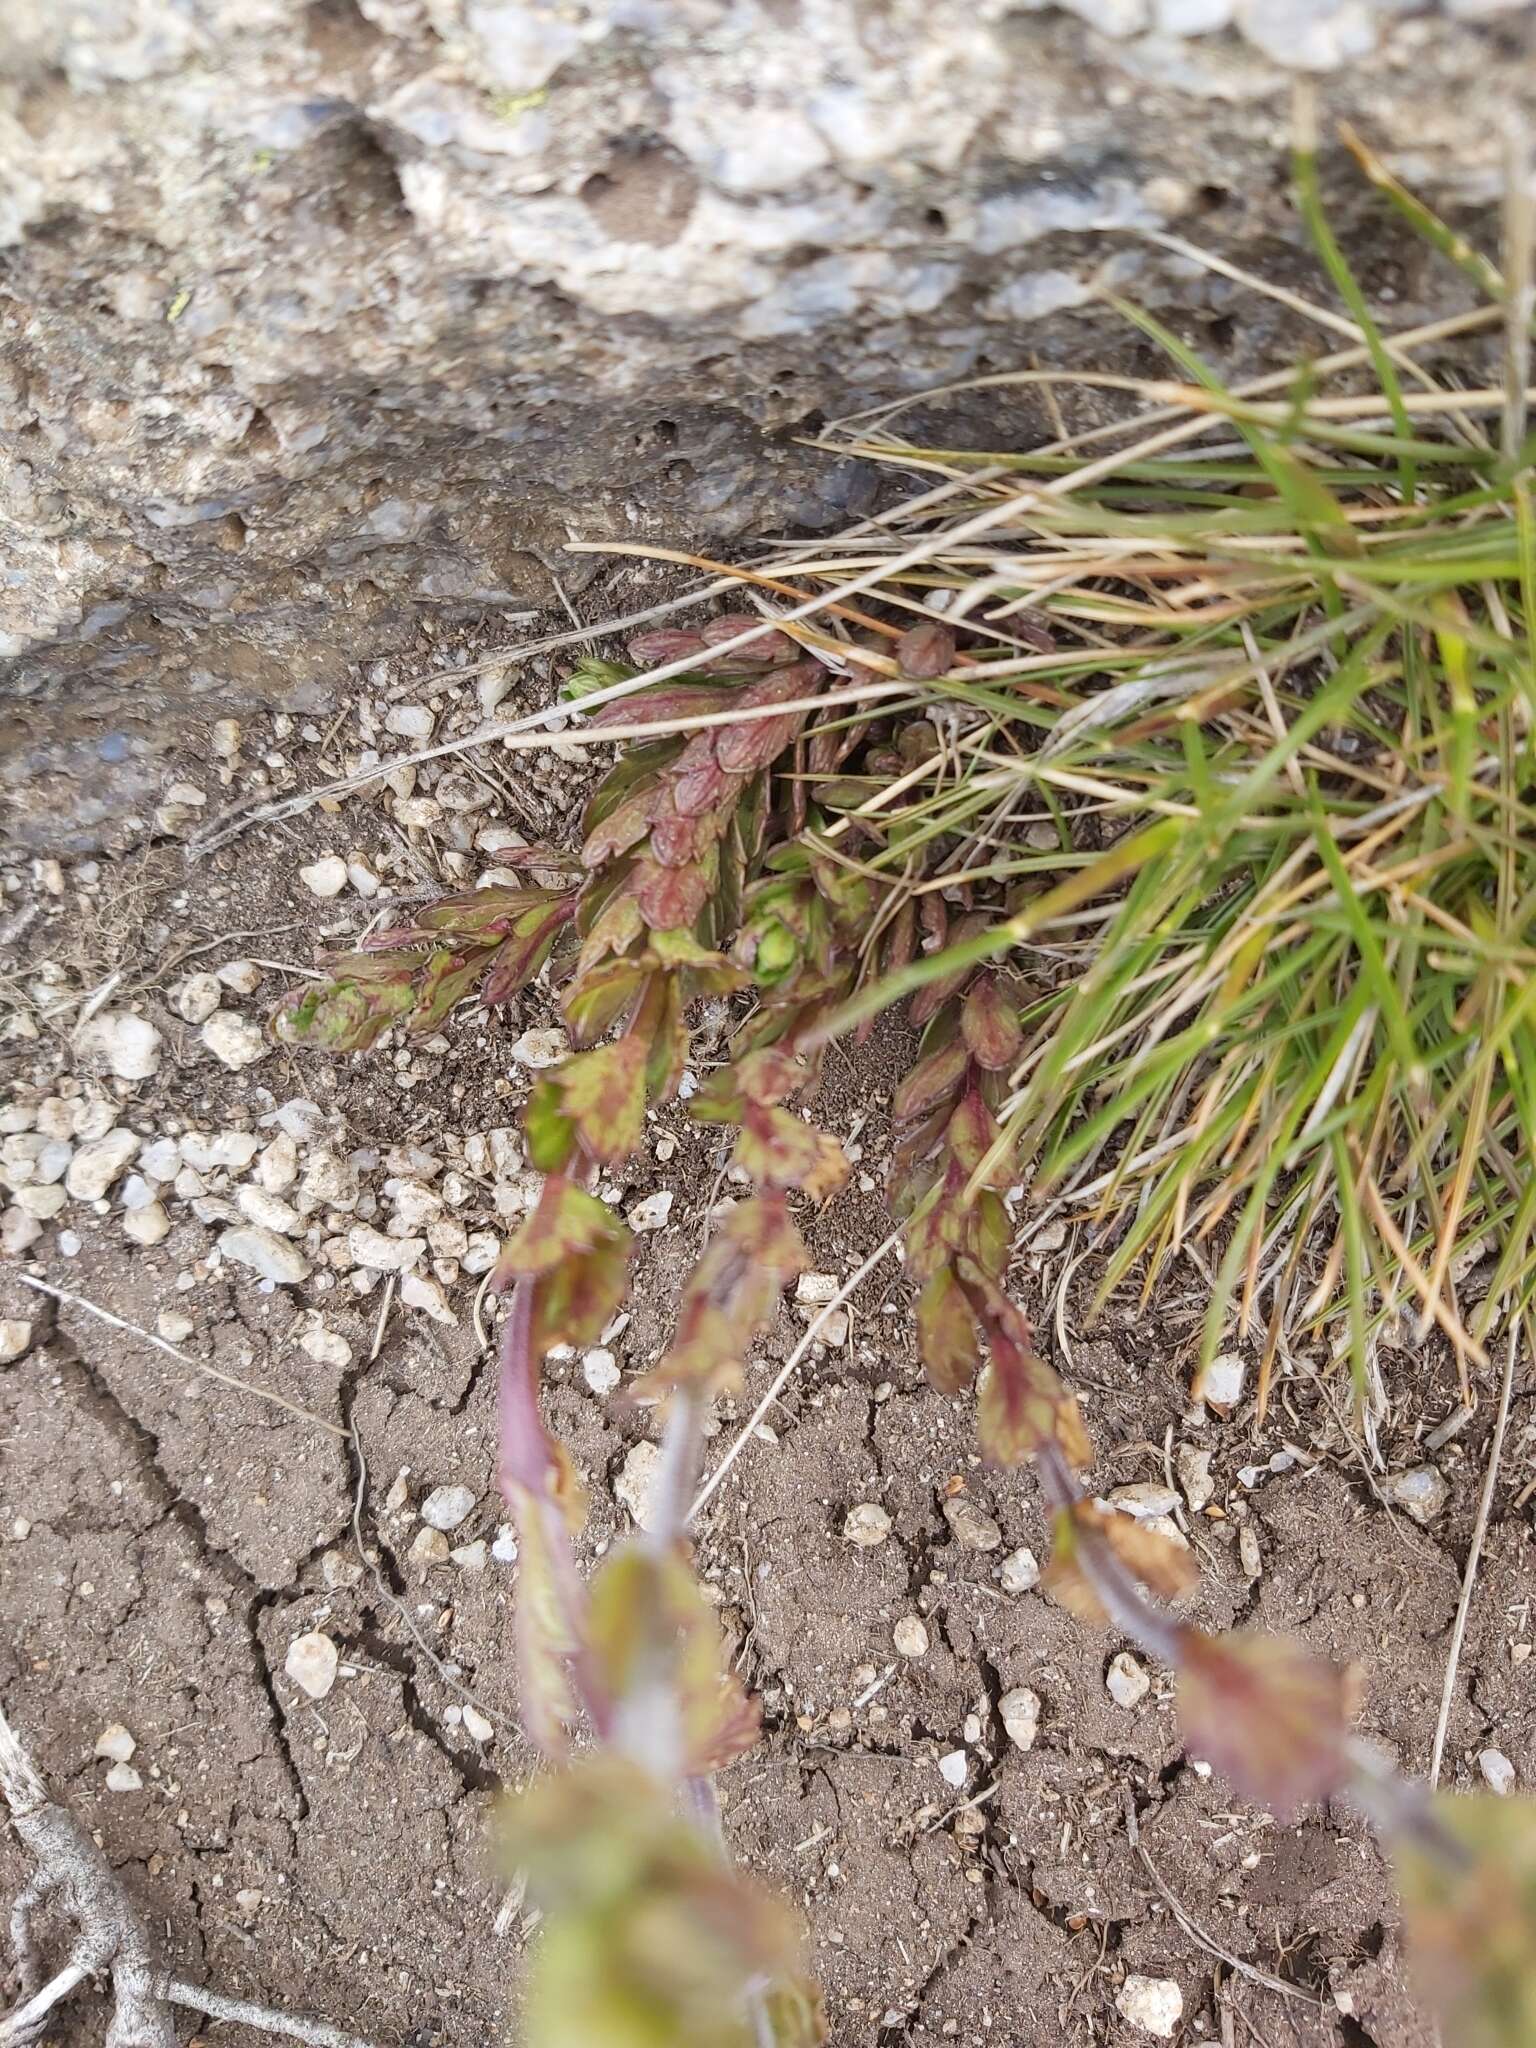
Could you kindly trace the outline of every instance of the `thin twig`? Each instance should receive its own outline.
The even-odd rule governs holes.
[[[691,1522],[717,1490],[810,1348],[830,1316],[846,1302],[866,1278],[901,1241],[904,1231],[898,1227],[877,1247],[817,1314],[714,1471],[701,1487],[688,1512],[686,1520]]]
[[[235,2023],[309,2044],[309,2048],[370,2048],[365,2040],[325,2021],[297,2015],[198,1986],[181,1979],[164,1976],[155,1981],[158,1994],[173,2003],[202,2013],[213,2019]]]
[[[133,1335],[201,1375],[276,1406],[324,1431],[345,1441],[348,1437],[348,1431],[285,1397],[196,1359],[160,1337],[73,1292],[62,1289],[29,1274],[17,1274],[20,1283],[64,1303],[81,1308],[110,1326]]]
[[[1459,1663],[1473,1595],[1475,1580],[1492,1506],[1512,1396],[1518,1337],[1518,1323],[1509,1332],[1500,1396],[1474,1528],[1466,1562],[1453,1631],[1427,1779],[1433,1788],[1439,1781]]]

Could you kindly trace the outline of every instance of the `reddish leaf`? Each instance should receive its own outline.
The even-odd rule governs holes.
[[[940,977],[916,992],[910,1001],[908,1015],[914,1027],[921,1028],[934,1018],[950,999],[966,985],[974,970],[968,964]],[[970,913],[956,922],[952,936],[956,945],[988,928],[995,920],[986,914]],[[940,901],[934,893],[928,893],[922,900],[926,928],[928,907]]]
[[[1053,1443],[1074,1468],[1089,1465],[1093,1453],[1076,1404],[1051,1367],[1036,1354],[996,1331],[991,1333],[990,1359],[982,1374],[978,1394],[978,1434],[984,1456],[995,1464],[1016,1465]]]
[[[1211,1763],[1245,1797],[1262,1802],[1284,1820],[1302,1807],[1339,1791],[1349,1773],[1348,1740],[1357,1687],[1349,1669],[1318,1659],[1287,1638],[1255,1633],[1214,1637],[1188,1626],[1179,1630],[1178,1705],[1187,1746],[1195,1756]]]
[[[700,1087],[689,1103],[690,1115],[700,1122],[739,1123],[748,1103],[770,1106],[781,1102],[804,1086],[810,1076],[803,1062],[779,1047],[767,1047],[743,1056],[714,1071]]]
[[[1094,1547],[1099,1545],[1111,1567],[1122,1566],[1145,1591],[1170,1602],[1186,1596],[1198,1582],[1198,1567],[1188,1547],[1167,1533],[1125,1514],[1084,1499],[1072,1510],[1058,1513],[1054,1520],[1052,1557],[1041,1582],[1059,1603],[1085,1621],[1101,1626],[1110,1619],[1099,1593],[1094,1565]]]
[[[497,953],[482,989],[482,1002],[489,1008],[507,1001],[534,979],[548,957],[558,933],[570,920],[572,903],[554,905],[546,911],[525,914]]]
[[[970,1056],[963,1039],[956,1038],[920,1061],[906,1076],[893,1095],[891,1112],[894,1121],[905,1122],[920,1116],[950,1096],[963,1079]]]
[[[691,744],[668,781],[672,805],[678,816],[699,817],[726,804],[736,791],[737,781],[722,770],[715,758],[712,733],[700,734],[700,740],[710,744],[700,746],[696,755]]]
[[[616,1165],[639,1149],[644,1131],[647,1043],[637,1032],[579,1054],[565,1063],[550,1079],[559,1090],[566,1115],[571,1119],[585,1152],[605,1165]]]
[[[541,1356],[559,1344],[580,1346],[594,1344],[624,1301],[628,1290],[628,1269],[634,1241],[621,1225],[617,1234],[541,1276],[536,1283],[535,1346]]]
[[[679,681],[672,684],[656,684],[597,708],[590,713],[588,722],[592,728],[668,721],[713,713],[728,708],[734,700],[734,691],[706,687],[696,682]]]
[[[744,1107],[742,1129],[732,1160],[765,1186],[782,1190],[797,1190],[813,1200],[823,1200],[838,1189],[852,1169],[837,1140],[784,1108],[750,1104]]]
[[[712,620],[702,628],[702,639],[711,647],[749,630],[759,629],[758,637],[746,646],[733,652],[727,659],[746,668],[799,659],[799,649],[788,636],[777,630],[761,631],[766,622],[756,615],[747,613],[727,613]]]
[[[754,719],[721,728],[715,746],[715,757],[721,768],[732,774],[749,775],[769,767],[792,738],[807,714],[793,713],[781,718]],[[760,709],[769,705],[788,702],[813,693],[825,672],[816,661],[799,661],[743,688],[737,695],[741,709]]]
[[[945,1127],[944,1137],[949,1152],[968,1180],[979,1171],[1001,1135],[1000,1128],[977,1088],[971,1086],[962,1094]],[[1007,1188],[1011,1178],[1011,1148],[1005,1148],[990,1170],[985,1184],[994,1188]]]
[[[948,1266],[934,1272],[919,1296],[916,1315],[919,1348],[928,1377],[940,1393],[957,1394],[972,1382],[980,1364],[980,1339],[970,1307]]]
[[[610,897],[588,926],[576,969],[578,980],[583,979],[610,955],[623,956],[644,931],[645,925],[632,893],[626,889]]]
[[[693,629],[655,628],[634,636],[628,643],[628,650],[633,660],[643,668],[660,667],[693,654],[702,652],[705,646],[703,635]]]
[[[636,899],[645,922],[654,930],[691,927],[701,914],[708,900],[710,885],[708,879],[696,866],[669,868],[643,858],[636,868]]]
[[[589,870],[601,867],[639,844],[650,830],[653,811],[657,808],[660,794],[654,786],[643,785],[613,810],[587,837],[582,848],[582,860]]]
[[[651,1379],[657,1392],[682,1384],[713,1392],[737,1384],[752,1342],[774,1317],[782,1289],[809,1265],[805,1249],[781,1196],[767,1195],[736,1205],[717,1229],[685,1285],[674,1340]]]
[[[614,959],[583,974],[565,991],[560,1003],[576,1045],[585,1047],[604,1035],[641,993],[646,981],[645,967],[634,959]]]
[[[965,996],[961,1012],[961,1028],[964,1039],[977,1063],[990,1071],[1000,1071],[1012,1065],[1023,1048],[1023,1036],[1016,1010],[1004,995],[997,978],[987,973],[976,980]]]
[[[681,817],[669,811],[657,819],[651,830],[649,847],[652,857],[663,866],[671,868],[682,867],[695,857],[702,836],[701,829],[704,821]]]

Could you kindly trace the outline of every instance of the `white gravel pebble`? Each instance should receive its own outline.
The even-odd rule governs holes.
[[[67,1198],[64,1187],[56,1185],[43,1186],[24,1186],[14,1191],[14,1207],[39,1223],[50,1220],[64,1208]]]
[[[1017,1748],[1027,1751],[1034,1746],[1038,1736],[1042,1707],[1040,1696],[1027,1686],[1009,1690],[999,1701],[999,1714],[1008,1737]]]
[[[434,716],[430,709],[424,706],[403,704],[392,707],[386,714],[385,725],[389,732],[398,736],[419,739],[430,738],[434,727]]]
[[[190,1025],[202,1025],[220,1008],[224,988],[214,973],[202,972],[192,974],[176,985],[172,993],[172,1002],[178,1016]]]
[[[1516,1770],[1510,1759],[1497,1749],[1487,1748],[1480,1752],[1478,1760],[1480,1771],[1489,1788],[1499,1797],[1506,1797],[1514,1790],[1516,1783]]]
[[[884,1542],[892,1530],[892,1518],[884,1507],[876,1503],[860,1503],[850,1508],[845,1518],[843,1532],[846,1539],[858,1547],[871,1548]]]
[[[446,1536],[440,1531],[424,1525],[417,1533],[410,1547],[409,1555],[423,1570],[447,1562],[450,1553]]]
[[[261,1278],[283,1285],[297,1284],[309,1276],[310,1264],[303,1252],[287,1239],[257,1225],[242,1225],[225,1230],[218,1242],[225,1257],[256,1271]]]
[[[461,1484],[448,1484],[436,1487],[425,1497],[420,1510],[422,1520],[435,1529],[446,1532],[455,1531],[475,1507],[476,1496],[470,1488]]]
[[[29,1319],[7,1318],[0,1321],[0,1365],[7,1365],[21,1358],[31,1346],[34,1326]]]
[[[298,1212],[291,1204],[257,1186],[246,1185],[237,1190],[236,1201],[240,1212],[250,1222],[279,1235],[292,1236],[301,1233],[303,1224]]]
[[[615,1496],[641,1528],[648,1527],[651,1507],[651,1494],[661,1460],[659,1446],[644,1440],[629,1450],[614,1486]]]
[[[0,1250],[8,1256],[19,1256],[34,1245],[42,1233],[41,1223],[21,1208],[13,1206],[6,1208],[0,1216]]]
[[[487,1545],[484,1539],[475,1539],[469,1543],[453,1548],[451,1552],[452,1561],[463,1569],[475,1573],[483,1572],[487,1562]]]
[[[1039,1584],[1041,1573],[1038,1561],[1033,1551],[1027,1547],[1021,1547],[1010,1554],[998,1568],[998,1580],[1006,1594],[1019,1595],[1032,1590]]]
[[[250,960],[239,958],[222,964],[215,972],[222,985],[239,995],[253,994],[263,977],[263,970]]]
[[[352,1347],[345,1337],[322,1326],[316,1326],[305,1331],[299,1340],[301,1350],[315,1362],[337,1369],[344,1369],[351,1363],[353,1355]]]
[[[426,1240],[420,1237],[392,1238],[367,1225],[353,1225],[347,1233],[347,1244],[355,1263],[371,1270],[383,1272],[405,1272],[420,1261],[427,1249]]]
[[[310,893],[321,899],[331,899],[338,895],[347,884],[347,868],[344,860],[334,855],[327,855],[299,870],[299,878]]]
[[[181,1311],[169,1310],[158,1313],[156,1326],[158,1333],[165,1341],[180,1345],[194,1334],[195,1324],[192,1318]]]
[[[1192,1398],[1224,1412],[1236,1406],[1242,1396],[1246,1373],[1246,1361],[1238,1352],[1217,1355],[1203,1373],[1197,1374],[1192,1390]]]
[[[957,1790],[963,1788],[969,1773],[969,1763],[966,1750],[960,1749],[945,1754],[938,1759],[938,1768],[941,1775],[950,1786]]]
[[[204,1048],[230,1070],[239,1071],[261,1060],[272,1049],[258,1025],[236,1013],[220,1010],[202,1026],[199,1036]]]
[[[1160,1482],[1137,1482],[1113,1488],[1108,1497],[1113,1507],[1137,1519],[1144,1520],[1169,1516],[1181,1503],[1176,1489]]]
[[[329,1694],[335,1682],[339,1660],[337,1644],[322,1631],[310,1631],[293,1640],[286,1654],[284,1668],[287,1675],[309,1698],[318,1700]]]
[[[478,1743],[488,1743],[494,1737],[494,1726],[484,1714],[472,1705],[465,1704],[462,1714],[462,1723],[467,1733]]]
[[[280,1195],[292,1187],[298,1176],[298,1155],[296,1143],[288,1133],[280,1131],[261,1152],[256,1164],[256,1176],[262,1188],[269,1194]]]
[[[70,1197],[78,1201],[100,1200],[137,1154],[141,1142],[135,1133],[122,1126],[77,1149],[65,1174],[65,1187]]]
[[[1444,1507],[1449,1495],[1449,1486],[1440,1472],[1433,1466],[1425,1465],[1387,1476],[1381,1483],[1381,1490],[1385,1497],[1417,1523],[1426,1526],[1436,1519]]]
[[[95,1743],[93,1753],[96,1758],[122,1763],[129,1763],[137,1748],[136,1740],[123,1724],[114,1722],[102,1730]]]
[[[1157,2038],[1172,2039],[1183,2015],[1183,1997],[1178,1983],[1171,1979],[1156,1979],[1133,1973],[1128,1975],[1115,2000],[1116,2008],[1130,2024]]]
[[[612,1350],[595,1346],[583,1355],[582,1372],[586,1383],[594,1394],[604,1398],[620,1384],[621,1373]]]
[[[210,1133],[186,1132],[178,1140],[181,1161],[200,1175],[221,1169],[241,1171],[248,1167],[257,1152],[259,1142],[253,1134],[231,1130],[222,1130]]]
[[[1116,1704],[1129,1711],[1137,1707],[1149,1692],[1151,1682],[1147,1672],[1140,1662],[1128,1652],[1121,1651],[1111,1660],[1105,1678],[1106,1689]]]
[[[1001,1547],[1002,1539],[1001,1529],[995,1518],[978,1503],[964,1493],[944,1499],[943,1514],[957,1543],[961,1548],[988,1553]]]
[[[513,1044],[511,1050],[513,1058],[528,1070],[539,1071],[558,1065],[569,1055],[569,1042],[564,1031],[556,1028],[526,1030]]]
[[[1210,1450],[1186,1443],[1180,1445],[1176,1454],[1176,1469],[1190,1512],[1198,1512],[1208,1505],[1214,1495],[1215,1483],[1210,1474],[1212,1455]]]
[[[127,1763],[119,1762],[113,1764],[106,1774],[105,1782],[108,1789],[115,1793],[132,1793],[142,1789],[143,1780],[139,1772]]]
[[[631,1205],[626,1213],[632,1230],[642,1233],[661,1229],[667,1222],[675,1197],[671,1190],[662,1190],[642,1198]]]
[[[159,1064],[162,1035],[150,1021],[133,1013],[106,1011],[87,1021],[74,1035],[74,1050],[87,1060],[104,1066],[117,1078],[129,1081],[145,1080],[155,1073]]]
[[[809,1272],[800,1275],[796,1283],[795,1296],[796,1302],[803,1305],[824,1306],[835,1300],[841,1284],[836,1274]]]
[[[401,1302],[407,1307],[422,1311],[436,1322],[455,1327],[460,1319],[452,1307],[443,1288],[437,1280],[429,1276],[412,1272],[402,1278],[400,1289]],[[401,1242],[420,1242],[420,1240],[401,1240]]]
[[[170,1219],[163,1205],[158,1201],[153,1201],[125,1213],[122,1226],[124,1235],[132,1242],[145,1249],[161,1243],[170,1232]]]
[[[922,1620],[914,1615],[907,1615],[898,1620],[893,1631],[893,1644],[899,1655],[914,1659],[925,1655],[929,1646],[928,1630]]]

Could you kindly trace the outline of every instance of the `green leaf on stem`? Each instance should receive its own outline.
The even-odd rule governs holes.
[[[689,1387],[705,1394],[726,1390],[738,1385],[751,1345],[775,1315],[782,1289],[810,1264],[804,1246],[781,1196],[769,1194],[735,1205],[717,1229],[684,1287],[673,1343],[653,1373],[642,1382],[642,1391]]]
[[[824,1200],[841,1186],[852,1168],[836,1138],[799,1118],[788,1108],[749,1103],[745,1106],[741,1130],[732,1161],[765,1186],[783,1191],[798,1190],[814,1201]]]

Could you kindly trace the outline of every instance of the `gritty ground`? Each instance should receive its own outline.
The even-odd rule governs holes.
[[[474,882],[513,836],[569,838],[586,771],[579,761],[485,750],[263,827],[190,864],[184,842],[227,802],[316,782],[473,725],[548,700],[550,667],[461,677],[484,639],[454,638],[366,671],[335,720],[192,732],[155,818],[95,861],[19,864],[4,878],[7,1232],[0,1315],[14,1325],[0,1370],[0,1698],[60,1792],[105,1845],[182,1975],[346,2023],[380,2044],[454,2048],[507,2035],[530,1929],[495,1866],[495,1801],[530,1775],[508,1645],[519,1570],[494,1491],[492,1387],[474,1308],[489,1249],[533,1194],[515,1128],[553,1000],[540,988],[494,1020],[462,1010],[429,1042],[335,1063],[270,1047],[233,1069],[186,982],[218,971],[216,1016],[260,1021],[283,986],[401,897]],[[733,1850],[803,1906],[837,2044],[1148,2043],[1116,2003],[1131,1974],[1178,1985],[1177,2041],[1429,2048],[1401,1960],[1392,1883],[1360,1822],[1332,1809],[1282,1828],[1181,1755],[1165,1674],[1105,1681],[1121,1643],[1083,1627],[1026,1582],[1048,1546],[1033,1480],[977,1468],[969,1413],[921,1382],[899,1267],[887,1265],[859,1291],[839,1345],[817,1347],[702,1518],[698,1559],[741,1667],[764,1702],[767,1737],[722,1783]],[[1297,1358],[1259,1430],[1248,1389],[1225,1416],[1188,1398],[1206,1277],[1190,1263],[1146,1314],[1130,1292],[1088,1328],[1095,1255],[1080,1224],[1049,1221],[1024,1237],[1014,1277],[1061,1369],[1082,1394],[1101,1457],[1099,1486],[1160,1488],[1205,1564],[1198,1614],[1287,1630],[1364,1668],[1363,1730],[1409,1772],[1425,1768],[1493,1403],[1431,1454],[1422,1441],[1457,1405],[1454,1375],[1436,1347],[1381,1351],[1389,1409],[1369,1450],[1351,1437],[1345,1389]],[[657,1423],[624,1389],[659,1350],[719,1183],[719,1149],[675,1104],[653,1120],[647,1151],[618,1182],[621,1205],[674,1197],[644,1242],[629,1319],[589,1356],[551,1365],[547,1409],[590,1487],[589,1559],[628,1527],[635,1451]],[[1455,1695],[1446,1777],[1478,1784],[1490,1750],[1536,1782],[1528,1498],[1536,1465],[1536,1410],[1519,1394]],[[818,1269],[841,1278],[884,1236],[885,1100],[911,1049],[896,1026],[829,1066],[817,1117],[859,1153],[854,1184],[808,1227]],[[142,1015],[161,1033],[152,1074],[114,1079],[81,1016]],[[711,1418],[713,1463],[805,1324],[788,1302],[742,1397]],[[307,1270],[276,1285],[220,1246],[259,1218]],[[335,1685],[311,1700],[285,1669],[293,1642],[318,1630],[341,1652]],[[175,1345],[181,1358],[21,1285],[28,1271]],[[93,1198],[80,1153],[114,1129],[135,1134],[134,1155]],[[1039,1696],[1039,1735],[1026,1749],[1003,1730],[999,1701],[1021,1687]],[[421,1515],[436,1488],[466,1487],[473,1505],[445,1532]],[[339,894],[317,899],[299,873],[328,854],[353,864]],[[856,1505],[884,1507],[890,1533],[866,1547],[844,1533]],[[60,2041],[97,2038],[101,2009],[82,1997],[59,2022]],[[1427,1466],[1441,1476],[1415,1522],[1393,1482]],[[0,1897],[13,1897],[26,1871],[10,1839],[0,1840]],[[126,1767],[93,1752],[113,1723],[134,1739]]]

